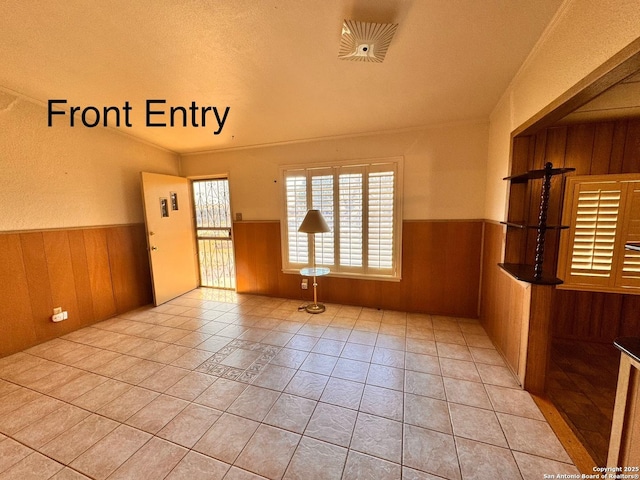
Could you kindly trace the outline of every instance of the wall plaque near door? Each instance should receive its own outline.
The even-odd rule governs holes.
[[[160,197],[160,207],[161,217],[169,217],[168,199],[166,198]]]
[[[171,206],[171,210],[177,211],[178,209],[179,211],[178,204],[178,200],[177,193],[175,192],[170,192]]]

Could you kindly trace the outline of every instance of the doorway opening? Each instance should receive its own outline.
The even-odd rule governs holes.
[[[236,285],[234,256],[232,236],[232,226],[228,178],[217,178],[216,179],[198,180],[193,180],[193,190],[195,211],[196,231],[201,286],[223,289],[235,290]]]

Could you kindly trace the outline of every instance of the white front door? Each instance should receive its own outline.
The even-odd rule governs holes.
[[[189,182],[186,178],[175,176],[142,172],[142,187],[146,229],[152,280],[154,302],[156,306],[164,303],[193,289],[198,286],[198,276]]]

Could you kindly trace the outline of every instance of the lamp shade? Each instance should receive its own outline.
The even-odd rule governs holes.
[[[318,233],[329,232],[330,229],[322,215],[320,211],[315,209],[310,209],[307,213],[303,221],[298,230],[299,232],[306,233]]]

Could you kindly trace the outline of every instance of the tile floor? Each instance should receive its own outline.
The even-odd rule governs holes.
[[[547,384],[547,394],[598,466],[606,464],[612,423],[620,358],[620,352],[611,344],[606,344],[563,339],[554,339],[552,346],[550,367]]]
[[[234,294],[201,288],[157,308],[143,308],[100,323],[0,360],[0,480],[13,479],[227,479],[412,479],[541,479],[545,473],[579,473],[529,395],[521,390],[477,321],[328,304],[327,312],[316,316],[299,311],[297,301]]]

